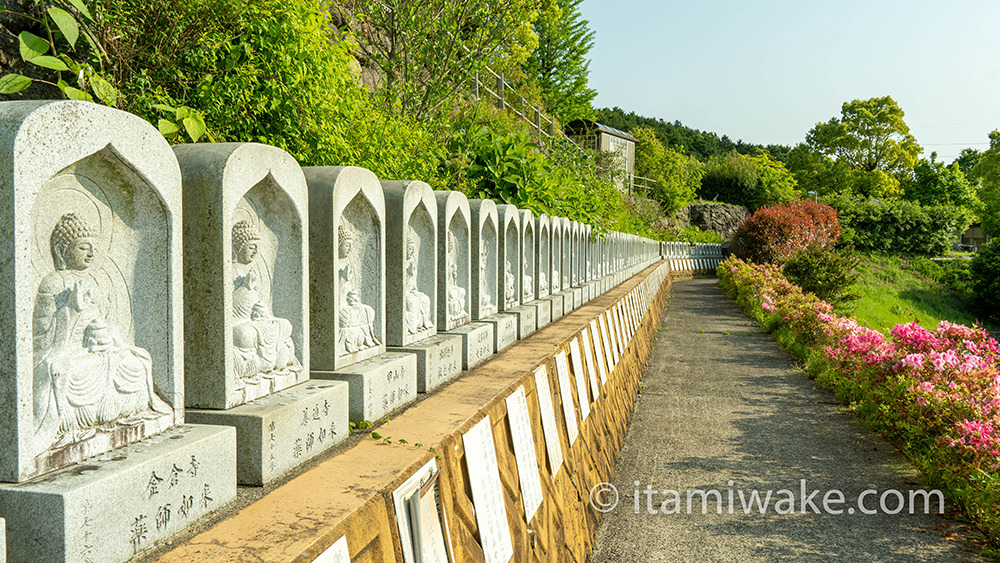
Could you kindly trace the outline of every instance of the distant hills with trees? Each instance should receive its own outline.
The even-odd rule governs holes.
[[[683,125],[680,121],[668,122],[660,118],[645,117],[630,111],[628,112],[617,106],[613,108],[601,108],[596,110],[594,120],[603,124],[626,132],[637,128],[644,127],[652,129],[661,143],[666,147],[696,158],[704,162],[715,156],[721,156],[734,151],[740,154],[751,156],[761,151],[767,152],[773,159],[784,162],[792,147],[781,145],[764,145],[749,143],[742,140],[733,141],[726,135],[720,136],[713,132],[702,131]]]

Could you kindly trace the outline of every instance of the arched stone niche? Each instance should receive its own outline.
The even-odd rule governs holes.
[[[469,203],[465,195],[456,191],[435,191],[438,213],[438,331],[446,331],[467,324],[471,318],[472,303],[470,254],[471,242],[471,213]]]
[[[550,221],[548,215],[542,214],[535,219],[536,232],[538,244],[538,248],[535,259],[535,289],[537,297],[540,299],[547,297],[551,292],[550,280],[552,279],[551,265],[552,247],[550,233]]]
[[[437,226],[438,216],[437,201],[429,185],[419,181],[382,181],[386,204],[386,274],[387,280],[386,339],[389,346],[404,346],[435,335],[437,331]]]
[[[310,363],[313,370],[334,371],[385,352],[385,201],[380,182],[371,171],[358,167],[304,167],[303,171],[309,189],[310,315]]]
[[[550,217],[549,230],[551,249],[550,269],[551,273],[549,285],[550,285],[550,294],[558,293],[564,289],[562,281],[564,271],[562,266],[563,258],[562,218],[558,217]]]
[[[520,247],[519,251],[521,268],[521,303],[528,303],[535,300],[537,295],[536,288],[536,280],[537,276],[536,263],[538,251],[534,218],[531,210],[519,210],[520,229]]]
[[[475,199],[467,201],[470,205],[472,233],[471,242],[472,315],[473,321],[493,316],[498,310],[499,299],[498,284],[499,257],[498,250],[498,216],[496,204],[492,200]]]
[[[519,307],[521,300],[521,288],[520,229],[518,209],[514,205],[503,204],[497,206],[499,221],[499,242],[498,247],[501,251],[500,270],[498,274],[498,284],[501,290],[500,309],[506,311]]]
[[[185,365],[189,376],[186,383],[186,406],[194,408],[227,409],[305,381],[309,373],[308,242],[305,235],[308,223],[306,181],[295,158],[279,148],[253,143],[199,144],[174,146],[183,175],[185,231]]]
[[[574,255],[573,268],[573,285],[578,286],[582,285],[584,281],[585,253],[583,242],[583,224],[576,221],[571,221],[571,236],[573,243],[573,251]]]
[[[4,286],[1,292],[0,357],[0,428],[0,480],[19,482],[152,435],[183,422],[183,355],[180,172],[170,147],[156,130],[139,117],[107,107],[79,101],[37,101],[0,103],[0,168],[4,189],[0,190],[0,221],[5,226],[0,248]]]
[[[573,244],[572,229],[572,222],[566,218],[561,218],[560,223],[560,228],[562,247],[562,284],[563,290],[570,289],[574,284],[574,268],[575,252]]]

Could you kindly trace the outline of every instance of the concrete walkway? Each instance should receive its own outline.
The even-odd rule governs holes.
[[[981,561],[964,525],[936,514],[924,515],[924,503],[918,497],[914,515],[909,515],[907,505],[900,514],[861,514],[857,497],[870,488],[879,492],[864,497],[864,508],[879,510],[879,498],[888,490],[900,490],[908,505],[909,491],[922,488],[912,467],[886,442],[858,425],[830,393],[816,389],[768,334],[764,334],[717,287],[715,278],[677,282],[665,311],[615,477],[620,503],[603,517],[590,562],[692,562],[853,561],[862,562]],[[754,489],[763,497],[769,489],[774,491],[766,513],[744,513],[738,492],[748,499]],[[687,514],[687,490],[720,490],[723,514],[716,514],[716,501],[708,500],[708,514],[702,514],[701,496],[692,496],[692,514]],[[822,496],[831,490],[842,490],[845,502],[838,505],[833,493],[829,509],[846,511],[839,515],[825,513]],[[670,511],[679,508],[663,490],[680,491],[680,514],[648,513],[649,506]],[[777,514],[790,508],[781,488],[794,494],[794,514]],[[884,502],[890,511],[898,505],[898,498],[890,492]],[[818,490],[811,503],[804,503],[801,480],[805,479],[806,497]],[[729,515],[728,490],[732,490],[734,513]]]

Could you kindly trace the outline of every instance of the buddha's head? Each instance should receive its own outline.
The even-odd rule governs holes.
[[[341,223],[338,227],[338,244],[339,258],[344,259],[351,255],[350,254],[355,240],[355,235],[353,229],[348,225]]]
[[[232,231],[232,249],[234,260],[242,264],[251,264],[259,252],[259,242],[261,238],[259,231],[247,220],[242,220],[234,224]]]
[[[76,270],[81,271],[86,269],[93,263],[95,252],[95,246],[94,241],[100,233],[77,213],[72,212],[63,215],[56,224],[50,237],[50,249],[56,269],[61,270]]]

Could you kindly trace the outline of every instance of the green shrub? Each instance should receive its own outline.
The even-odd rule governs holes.
[[[765,206],[778,204],[792,200],[795,196],[796,180],[780,161],[773,160],[765,151],[755,156],[745,156],[734,151],[722,156],[714,156],[706,163],[700,187],[697,195],[703,199],[745,206],[752,211]]]
[[[996,240],[980,248],[970,266],[971,280],[971,288],[977,303],[984,313],[993,316],[1000,315],[1000,240]]]
[[[861,259],[854,255],[814,246],[790,258],[784,265],[783,272],[787,279],[804,290],[812,293],[822,300],[836,306],[845,306],[848,302],[858,299],[859,295],[852,292],[853,286],[857,283],[859,276],[857,269]]]
[[[954,238],[969,224],[970,216],[965,209],[949,205],[923,206],[916,202],[892,199],[880,200],[860,200],[855,198],[831,197],[825,200],[837,210],[838,217],[844,229],[843,244],[852,246],[858,250],[892,253],[915,254],[929,256],[940,255],[950,247]]]

